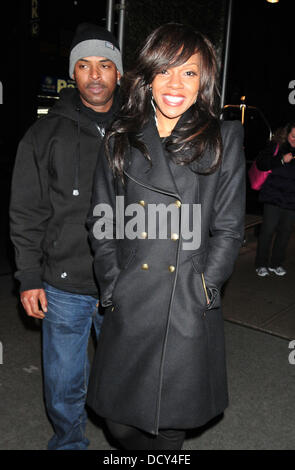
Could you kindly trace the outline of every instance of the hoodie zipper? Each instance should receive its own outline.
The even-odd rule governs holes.
[[[98,130],[101,137],[104,138],[105,134],[105,128],[101,128],[97,123],[95,123],[96,127]]]

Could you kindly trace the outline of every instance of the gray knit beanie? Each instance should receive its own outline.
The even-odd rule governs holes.
[[[121,75],[123,74],[122,58],[118,42],[111,32],[99,26],[88,23],[82,23],[77,28],[71,45],[71,49],[69,61],[69,74],[71,79],[74,72],[75,65],[77,61],[85,57],[94,56],[103,57],[112,61],[116,66]]]

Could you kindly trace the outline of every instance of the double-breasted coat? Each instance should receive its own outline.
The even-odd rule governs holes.
[[[221,126],[223,153],[221,164],[213,174],[202,175],[192,171],[192,165],[177,165],[166,155],[153,119],[143,130],[142,136],[151,157],[152,166],[139,150],[131,147],[126,158],[124,186],[114,179],[103,150],[99,158],[94,183],[92,206],[88,222],[94,255],[95,270],[100,288],[102,305],[107,308],[90,376],[87,403],[101,416],[116,422],[133,426],[156,435],[159,429],[187,429],[200,426],[224,411],[228,404],[223,321],[220,300],[220,289],[231,273],[243,239],[245,194],[245,167],[243,149],[243,129],[239,121],[223,122]],[[178,233],[169,231],[166,238],[149,237],[149,225],[143,231],[141,236],[97,239],[97,231],[106,215],[97,209],[97,204],[108,204],[115,214],[117,195],[124,196],[124,209],[138,203],[147,216],[149,205],[175,205],[180,215]],[[181,217],[184,207],[191,207],[196,203],[201,210],[197,229],[200,243],[192,249],[185,249],[181,226]],[[203,166],[209,165],[215,157],[208,150],[201,161]]]

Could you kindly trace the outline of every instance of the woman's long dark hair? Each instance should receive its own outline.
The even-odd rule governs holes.
[[[158,28],[149,35],[139,53],[134,68],[123,76],[121,83],[121,90],[124,104],[121,109],[119,118],[114,121],[106,136],[105,145],[110,164],[115,174],[123,179],[124,163],[124,155],[130,145],[137,148],[150,160],[146,147],[140,139],[139,133],[150,118],[152,110],[150,85],[157,74],[163,69],[183,64],[197,51],[200,55],[200,81],[197,100],[191,107],[191,112],[187,120],[176,127],[166,142],[166,147],[176,164],[188,164],[200,160],[206,149],[212,150],[215,157],[211,165],[203,172],[212,173],[218,167],[221,158],[222,148],[219,121],[219,94],[217,84],[217,66],[215,54],[212,44],[204,35],[185,25],[174,23],[169,23]],[[110,151],[110,141],[112,141],[112,151]]]

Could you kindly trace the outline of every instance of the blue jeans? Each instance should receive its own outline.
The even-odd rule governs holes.
[[[42,322],[43,336],[43,356],[44,390],[47,411],[55,432],[48,444],[48,450],[86,449],[89,443],[85,436],[85,431],[87,416],[85,408],[85,404],[89,374],[88,345],[92,322],[98,337],[103,318],[98,311],[98,300],[91,296],[75,294],[59,290],[49,285],[44,283],[48,304],[48,310]]]

